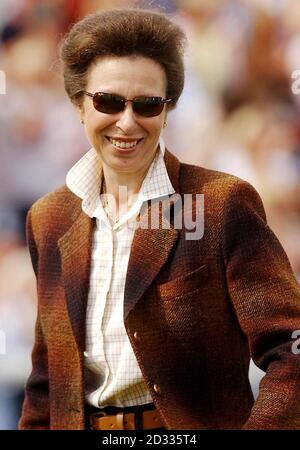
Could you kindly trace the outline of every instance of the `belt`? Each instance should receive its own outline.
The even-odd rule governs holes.
[[[119,412],[115,414],[108,414],[104,411],[100,411],[92,414],[89,417],[89,421],[90,429],[95,430],[133,430],[142,429],[147,430],[151,429],[164,428],[165,425],[156,409],[151,409],[153,410],[130,412]]]

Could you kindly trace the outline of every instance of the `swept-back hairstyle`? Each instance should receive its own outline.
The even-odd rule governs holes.
[[[167,89],[166,96],[173,99],[168,108],[169,110],[174,108],[182,92],[184,85],[184,53],[186,42],[186,36],[182,29],[168,18],[166,14],[152,10],[132,8],[113,9],[91,14],[74,24],[63,40],[60,47],[60,57],[62,64],[65,87],[67,93],[73,103],[81,106],[82,98],[81,91],[86,88],[88,72],[91,66],[99,57],[110,56],[141,56],[150,58],[159,64],[164,68],[167,80]]]

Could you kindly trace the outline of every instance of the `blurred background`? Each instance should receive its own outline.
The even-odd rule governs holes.
[[[139,6],[159,9],[165,12],[186,31],[189,43],[186,58],[186,83],[184,92],[175,111],[170,113],[164,136],[168,148],[183,161],[234,174],[250,182],[262,197],[270,226],[278,237],[288,255],[296,275],[300,279],[300,96],[292,93],[292,73],[300,67],[300,9],[298,0],[168,0],[153,1],[94,0],[0,0],[0,66],[2,85],[0,89],[0,336],[0,429],[15,429],[20,415],[24,384],[31,370],[31,353],[36,312],[36,298],[35,281],[24,237],[24,224],[27,210],[36,199],[63,184],[68,169],[90,148],[73,109],[64,91],[58,61],[57,44],[73,22],[91,12],[112,7]],[[263,372],[251,365],[250,378],[255,397]],[[6,78],[5,96],[3,90],[3,74]]]

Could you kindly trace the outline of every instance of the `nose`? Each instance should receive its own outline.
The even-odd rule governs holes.
[[[120,114],[119,118],[116,123],[116,126],[121,129],[128,134],[133,131],[137,128],[137,124],[131,102],[127,101],[124,110],[120,112]]]

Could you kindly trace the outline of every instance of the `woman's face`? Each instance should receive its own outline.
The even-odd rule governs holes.
[[[141,173],[147,170],[155,155],[166,114],[166,104],[160,115],[153,117],[147,118],[134,113],[131,102],[127,102],[123,111],[113,114],[107,114],[99,112],[93,106],[92,98],[85,95],[82,107],[80,111],[80,116],[84,123],[86,134],[90,143],[97,151],[104,165],[115,172],[133,174]],[[159,96],[165,98],[167,82],[164,70],[160,65],[151,59],[138,56],[139,57],[107,57],[97,60],[90,70],[86,90],[91,93],[102,92],[117,94],[129,99],[139,96]],[[108,137],[117,139],[122,137],[132,140],[143,139],[132,149],[121,149],[111,143]]]

